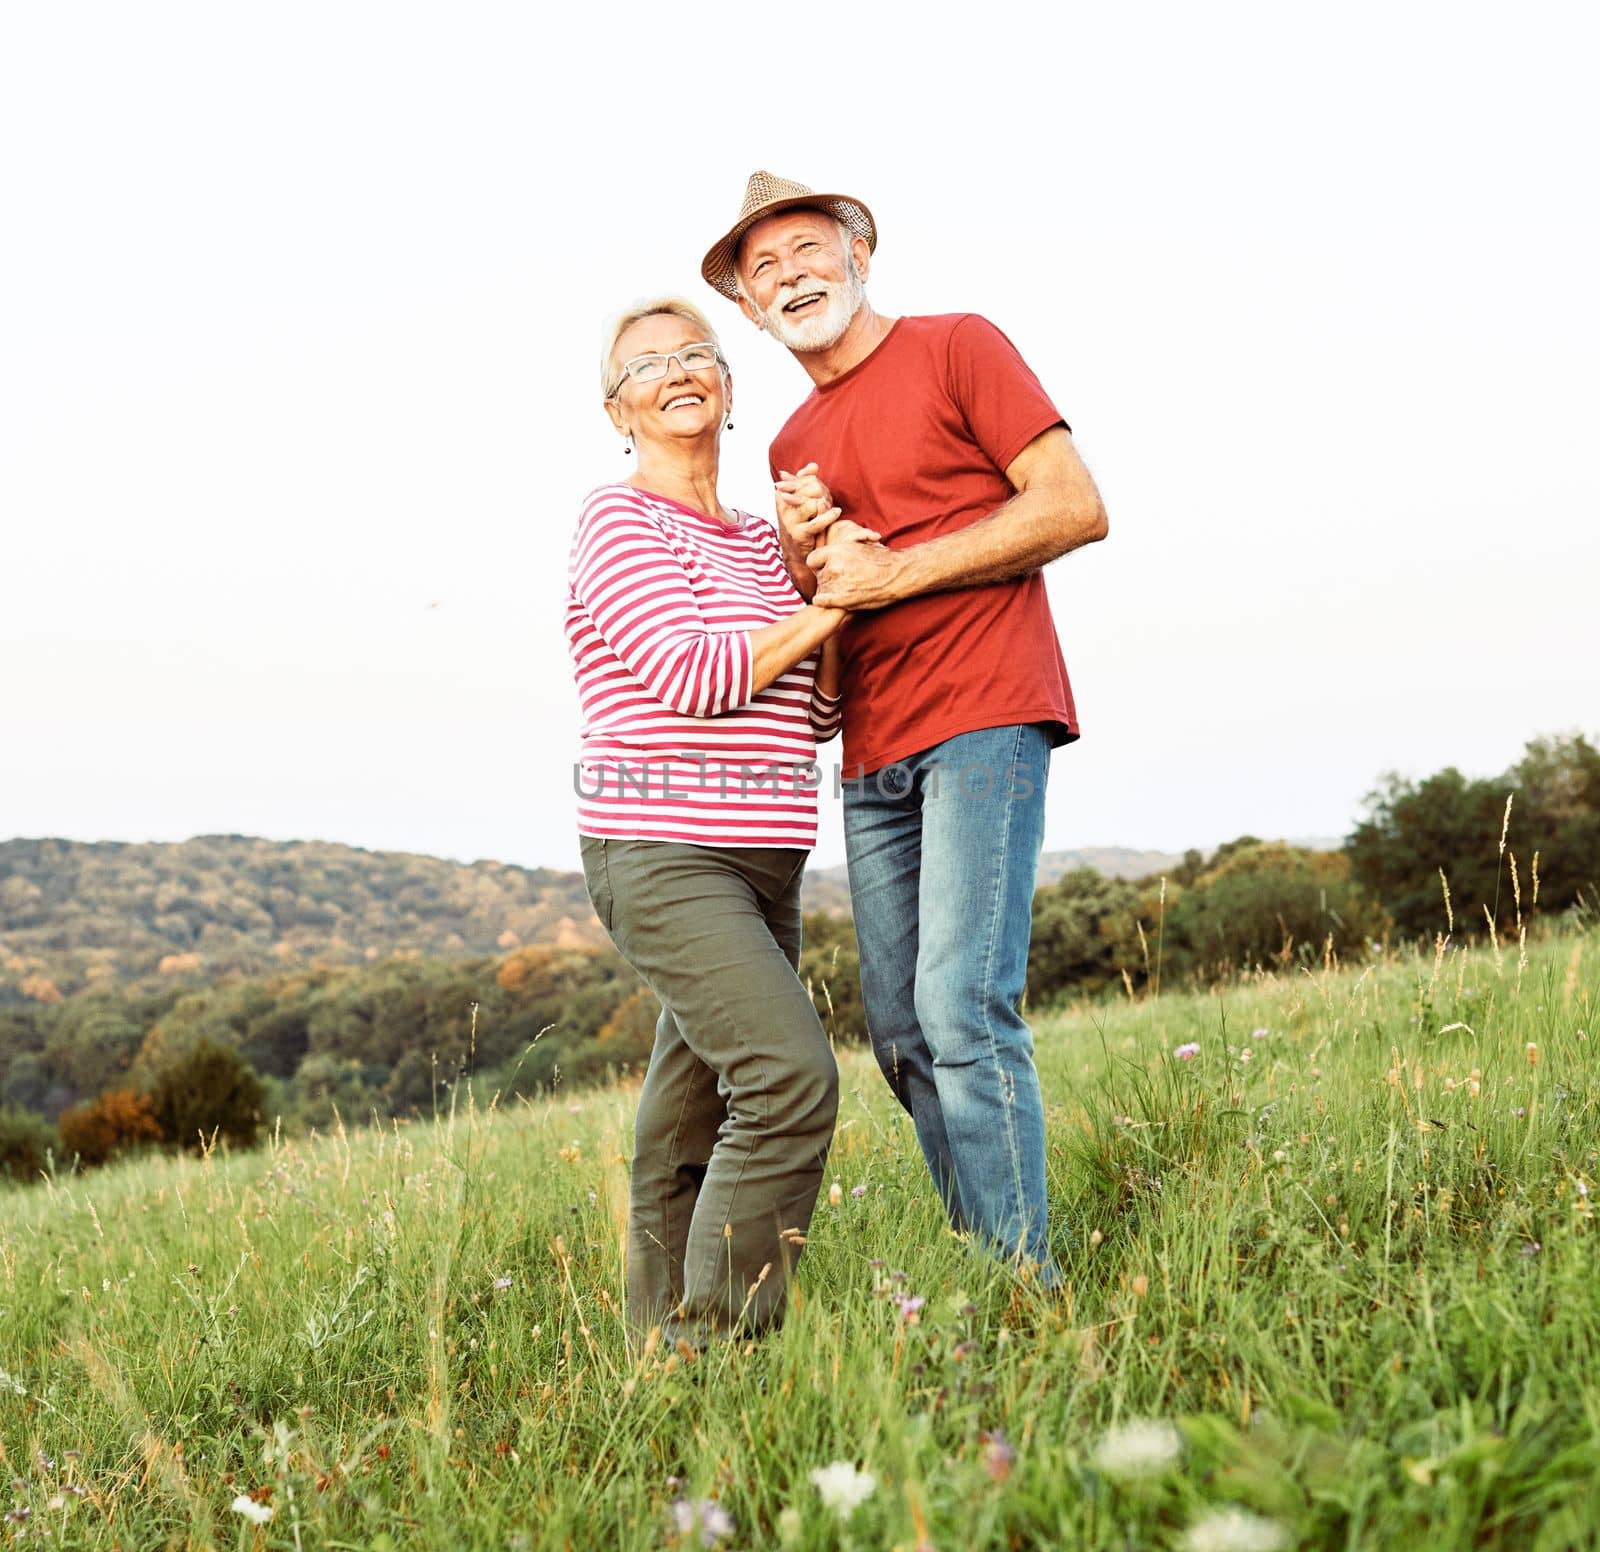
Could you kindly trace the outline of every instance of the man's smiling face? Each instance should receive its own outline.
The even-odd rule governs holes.
[[[740,306],[746,315],[794,352],[827,350],[842,337],[864,301],[863,271],[867,244],[860,238],[849,244],[838,223],[823,212],[801,209],[766,217],[748,230],[739,247],[737,267],[741,288]],[[860,253],[850,251],[859,243]]]

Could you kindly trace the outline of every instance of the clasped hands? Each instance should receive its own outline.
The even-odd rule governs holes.
[[[817,472],[817,465],[811,462],[792,474],[782,470],[774,489],[785,557],[803,593],[803,567],[815,577],[810,601],[817,606],[854,611],[881,607],[895,600],[890,587],[899,569],[895,554],[881,542],[881,534],[844,517]]]

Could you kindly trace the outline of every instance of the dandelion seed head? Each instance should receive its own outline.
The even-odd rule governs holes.
[[[272,1505],[259,1503],[244,1493],[236,1496],[231,1505],[231,1510],[256,1525],[264,1525],[272,1520],[275,1511]]]
[[[1182,1438],[1171,1423],[1159,1420],[1138,1419],[1111,1430],[1102,1438],[1092,1457],[1095,1465],[1104,1474],[1117,1477],[1142,1477],[1160,1474],[1177,1461],[1182,1452]]]
[[[1234,1506],[1210,1511],[1190,1525],[1183,1542],[1184,1552],[1278,1552],[1289,1543],[1287,1530],[1280,1524]]]
[[[871,1496],[877,1485],[876,1477],[869,1472],[859,1471],[852,1462],[837,1460],[824,1467],[814,1468],[810,1474],[810,1480],[815,1486],[824,1505],[834,1511],[841,1520],[848,1518],[861,1503]]]

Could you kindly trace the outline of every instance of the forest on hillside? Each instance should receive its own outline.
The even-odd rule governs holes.
[[[538,941],[565,948],[595,948],[606,942],[577,874],[483,861],[465,864],[414,854],[368,851],[328,842],[277,842],[238,836],[205,836],[175,844],[83,843],[49,839],[0,841],[0,976],[29,977],[39,1001],[111,984],[152,992],[171,979],[194,981],[234,975],[266,976],[295,966],[369,963],[396,955],[445,958],[495,954]]]
[[[269,1117],[299,1128],[420,1113],[450,1101],[463,1081],[508,1098],[638,1069],[648,1057],[658,1007],[592,920],[580,875],[212,836],[172,847],[87,846],[46,840],[0,844],[0,1173],[35,1176],[48,1158],[94,1163],[136,1145],[194,1146],[207,1133],[246,1143]],[[1177,985],[1223,985],[1243,975],[1379,957],[1406,943],[1489,934],[1509,947],[1556,922],[1593,923],[1600,900],[1600,751],[1584,736],[1535,740],[1507,773],[1478,780],[1448,768],[1421,781],[1384,777],[1341,852],[1318,851],[1246,836],[1140,880],[1074,867],[1035,893],[1027,998],[1033,1008],[1104,996],[1143,997]],[[847,916],[808,912],[800,973],[836,1041],[864,1039],[855,936]]]

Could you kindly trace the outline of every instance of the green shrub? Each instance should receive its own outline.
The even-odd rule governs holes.
[[[150,1095],[165,1138],[189,1149],[201,1149],[215,1134],[242,1148],[253,1145],[259,1128],[264,1090],[260,1078],[236,1052],[203,1038],[189,1051],[160,1070]]]
[[[43,1118],[31,1112],[8,1106],[0,1110],[0,1174],[24,1182],[37,1179],[48,1167],[57,1140],[55,1131]]]

